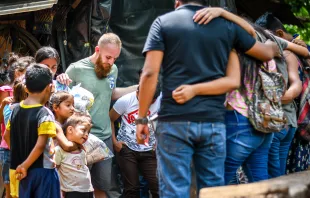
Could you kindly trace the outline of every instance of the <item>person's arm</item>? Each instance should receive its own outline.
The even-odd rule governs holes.
[[[67,68],[66,72],[61,74],[56,77],[56,79],[60,84],[64,84],[68,86],[71,85],[69,86],[73,86],[75,85],[75,81],[74,83],[76,69],[74,65],[75,64],[72,64]]]
[[[273,42],[269,40],[265,42],[267,43],[262,43],[258,41],[254,44],[254,46],[247,51],[245,53],[250,56],[264,62],[269,61],[275,57],[280,57],[280,51],[276,43]]]
[[[240,70],[240,64],[238,56],[236,52],[235,51],[231,51],[229,58],[227,67],[226,72],[226,76],[209,82],[201,83],[190,85],[182,85],[175,90],[173,92],[172,96],[175,101],[180,104],[183,104],[190,100],[194,97],[200,95],[217,95],[224,94],[232,90],[239,88],[240,84],[241,73]]]
[[[196,12],[196,13],[193,18],[196,23],[202,24],[206,24],[210,22],[213,19],[221,16],[227,20],[231,21],[235,23],[241,27],[249,33],[252,37],[256,38],[256,34],[254,28],[250,24],[240,17],[229,12],[222,8],[208,7],[209,8],[204,8]]]
[[[47,143],[49,136],[50,135],[39,135],[37,140],[36,144],[31,152],[25,161],[16,168],[16,175],[18,180],[21,180],[27,176],[27,172],[29,168],[42,154],[43,153]]]
[[[287,104],[291,102],[301,93],[302,89],[302,83],[299,76],[298,71],[298,61],[294,54],[290,52],[286,51],[284,51],[284,54],[287,65],[288,75],[289,82],[289,86],[287,90],[282,98],[282,102],[283,104]]]
[[[147,117],[147,113],[153,99],[158,81],[159,71],[160,73],[160,68],[163,58],[164,54],[163,51],[159,51],[153,50],[155,51],[148,51],[146,54],[145,65],[144,63],[143,71],[141,75],[139,86],[139,109],[138,118],[145,118]],[[147,124],[137,124],[137,128],[136,132],[137,142],[140,144],[144,144],[148,141],[149,135],[149,129]]]
[[[4,100],[9,97],[9,93],[6,91],[2,91],[4,92],[0,92],[0,104],[1,102],[0,111],[0,119],[2,122],[3,118],[3,109],[7,102],[7,101]]]
[[[272,37],[274,37],[279,44],[283,50],[288,50],[294,53],[299,56],[301,56],[305,58],[308,58],[309,54],[308,49],[302,44],[296,44],[292,42],[290,42],[286,40],[281,38],[282,37],[274,36],[273,34],[269,33]]]
[[[13,97],[7,97],[3,99],[1,103],[0,110],[0,120],[3,120],[4,118],[4,114],[3,113],[4,107],[8,104],[12,103],[13,101]]]
[[[112,136],[112,140],[114,148],[116,152],[120,152],[121,148],[122,150],[122,145],[126,143],[119,141],[116,139],[115,130],[114,123],[120,116],[114,109],[113,107],[110,111],[109,115],[110,117],[111,122]]]
[[[59,144],[63,150],[69,152],[77,150],[79,148],[77,144],[73,142],[69,141],[68,140],[64,134],[62,129],[57,123],[56,125],[56,138]]]
[[[4,139],[10,149],[10,130],[6,129],[4,133]]]
[[[130,86],[125,88],[117,88],[113,89],[112,96],[112,100],[116,100],[125,95],[129,93],[133,92],[137,90],[138,85],[132,85],[134,86]]]

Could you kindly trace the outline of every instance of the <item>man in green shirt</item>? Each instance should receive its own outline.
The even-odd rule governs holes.
[[[92,118],[93,126],[90,132],[105,142],[110,149],[113,149],[111,134],[112,134],[109,113],[111,100],[116,100],[123,95],[137,90],[137,86],[133,86],[126,88],[116,88],[116,82],[118,74],[118,70],[114,62],[119,57],[121,50],[121,46],[122,44],[118,36],[112,33],[105,34],[99,39],[98,44],[95,48],[95,53],[91,56],[71,64],[67,69],[65,74],[58,77],[58,80],[62,83],[68,83],[68,81],[72,81],[71,85],[73,86],[81,83],[81,87],[85,88],[93,94],[95,98],[94,104],[90,110],[90,114]],[[112,160],[105,160],[92,165],[91,171],[91,176],[93,185],[95,189],[95,197],[105,197],[110,193],[108,192],[111,187],[111,176]]]

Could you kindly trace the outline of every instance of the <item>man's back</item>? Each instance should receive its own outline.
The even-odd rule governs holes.
[[[51,137],[55,136],[56,133],[54,123],[54,118],[51,112],[47,108],[40,105],[24,105],[22,101],[21,104],[16,106],[13,110],[9,122],[8,127],[10,127],[11,135],[10,134],[11,150],[11,169],[16,169],[18,165],[22,164],[27,158],[35,146],[39,135],[48,135]],[[29,169],[36,168],[45,168],[50,169],[54,168],[54,164],[53,157],[54,153],[51,145],[52,143],[52,138],[49,138],[44,153],[33,163]]]
[[[192,19],[196,11],[202,8],[201,6],[189,5],[185,5],[172,12],[160,17],[153,23],[144,49],[144,53],[151,50],[160,50],[164,51],[164,57],[162,66],[163,72],[163,96],[161,110],[159,114],[160,119],[165,120],[213,121],[223,121],[224,117],[224,103],[225,95],[213,96],[197,96],[183,105],[177,104],[172,97],[172,91],[182,84],[193,84],[211,81],[225,76],[226,67],[229,54],[233,47],[241,51],[246,51],[254,45],[255,41],[251,36],[238,26],[221,18],[215,19],[207,25],[200,25],[196,23]]]

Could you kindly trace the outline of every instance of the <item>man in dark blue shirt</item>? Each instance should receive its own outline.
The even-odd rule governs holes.
[[[196,11],[202,8],[204,0],[180,0],[176,2],[176,10],[157,18],[152,25],[143,51],[146,56],[142,77],[140,82],[139,109],[139,114],[136,120],[137,128],[137,142],[142,143],[147,142],[148,133],[147,120],[147,114],[155,89],[161,64],[163,73],[162,88],[163,96],[159,116],[158,128],[156,133],[157,145],[157,151],[160,197],[189,197],[189,193],[191,177],[190,164],[193,159],[197,175],[197,185],[198,189],[209,186],[218,186],[224,184],[224,161],[226,156],[224,115],[225,111],[224,103],[226,88],[210,92],[203,86],[201,91],[195,97],[183,104],[177,103],[172,95],[173,91],[181,85],[191,85],[201,83],[217,87],[222,82],[217,79],[224,78],[230,52],[234,48],[264,61],[272,58],[277,53],[273,43],[265,44],[259,43],[244,30],[237,25],[222,18],[216,18],[207,25],[199,25],[192,20]],[[141,137],[146,134],[146,139]]]

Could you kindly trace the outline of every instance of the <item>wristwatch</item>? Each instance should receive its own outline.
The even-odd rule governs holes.
[[[148,118],[137,118],[135,119],[135,123],[136,125],[140,124],[144,125],[148,124]]]

